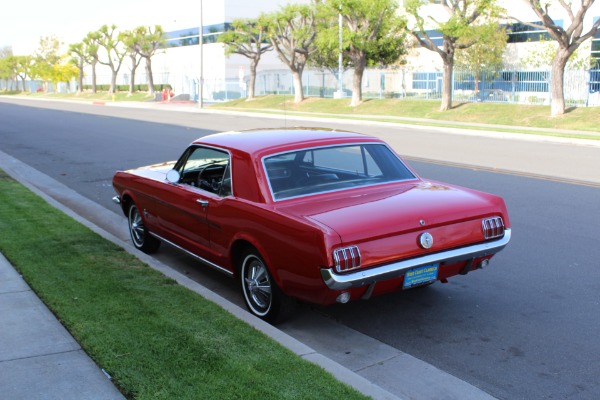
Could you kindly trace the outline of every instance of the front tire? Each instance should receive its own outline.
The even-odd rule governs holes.
[[[265,263],[257,251],[253,249],[245,252],[241,259],[240,272],[240,279],[245,302],[247,307],[251,313],[267,322],[272,323],[279,322],[288,315],[293,308],[295,302],[283,293],[272,277]]]
[[[160,241],[149,234],[139,210],[135,204],[132,204],[129,209],[128,214],[128,222],[130,235],[134,246],[138,249],[149,254],[157,251],[160,245]]]

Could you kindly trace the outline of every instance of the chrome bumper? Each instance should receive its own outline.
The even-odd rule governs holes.
[[[342,290],[362,286],[403,276],[409,270],[416,267],[442,262],[449,264],[495,254],[504,248],[510,240],[511,236],[511,229],[506,229],[503,237],[497,240],[427,255],[368,269],[344,274],[338,274],[331,268],[325,269],[321,269],[321,274],[325,283],[330,289],[337,290]]]
[[[114,196],[112,199],[112,201],[116,204],[121,204],[120,196]]]

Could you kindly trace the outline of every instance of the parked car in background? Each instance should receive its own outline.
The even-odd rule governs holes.
[[[321,129],[264,129],[242,132],[227,132],[205,136],[191,143],[178,160],[116,173],[112,181],[118,196],[114,198],[127,217],[134,247],[149,253],[157,250],[162,241],[175,246],[210,266],[238,280],[248,309],[258,317],[273,322],[291,310],[296,300],[323,305],[367,298],[385,293],[431,284],[487,266],[492,256],[506,246],[512,236],[505,202],[497,196],[421,178],[382,140],[361,134]]]

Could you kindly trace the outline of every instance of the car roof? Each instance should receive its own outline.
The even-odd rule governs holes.
[[[257,156],[261,156],[304,148],[317,146],[332,145],[351,142],[382,142],[381,140],[371,136],[352,132],[321,128],[277,128],[273,129],[259,129],[240,131],[231,131],[208,135],[198,139],[192,144],[201,144],[241,151]]]

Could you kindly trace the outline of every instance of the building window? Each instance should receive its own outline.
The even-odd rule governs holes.
[[[591,57],[596,60],[595,61],[595,66],[593,66],[593,68],[598,69],[600,69],[600,32],[597,32],[592,39],[591,46]],[[593,19],[593,23],[596,23],[599,18],[600,20],[600,17],[596,17]]]
[[[531,26],[521,23],[514,23],[505,26],[508,37],[508,43],[537,42],[543,40],[553,40],[549,34],[546,29],[535,28]],[[557,25],[562,26],[563,24],[563,20],[556,20]],[[541,25],[541,21],[531,22],[533,23]]]
[[[437,91],[441,83],[442,76],[442,72],[414,72],[412,79],[412,88],[415,89],[433,91]]]
[[[425,34],[430,38],[434,45],[439,47],[443,45],[443,36],[440,31],[432,30],[427,30],[426,29]],[[425,37],[425,36],[421,34],[419,34],[420,39]]]
[[[192,28],[169,32],[166,33],[167,45],[169,47],[177,47],[193,45],[199,45],[199,27]],[[230,23],[223,23],[219,24],[209,25],[203,27],[203,44],[216,43],[218,40],[218,36],[225,31],[230,29]]]

